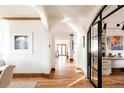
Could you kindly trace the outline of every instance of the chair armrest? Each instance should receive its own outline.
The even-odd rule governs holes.
[[[3,71],[4,70],[6,66],[2,66],[1,68],[0,66],[0,71]]]

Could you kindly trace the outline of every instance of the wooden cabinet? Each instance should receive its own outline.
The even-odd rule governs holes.
[[[111,60],[102,60],[102,75],[110,75],[111,73]]]

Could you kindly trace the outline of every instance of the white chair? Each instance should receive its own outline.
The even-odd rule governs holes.
[[[6,65],[2,71],[0,75],[0,88],[4,88],[8,86],[9,86],[9,85],[11,82],[13,75],[14,66],[10,65]]]
[[[6,64],[6,62],[2,59],[0,59],[0,67],[3,66],[7,65]]]

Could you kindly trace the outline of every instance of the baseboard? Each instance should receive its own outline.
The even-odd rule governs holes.
[[[42,77],[49,78],[49,74],[41,73],[15,73],[14,72],[13,77]]]
[[[112,73],[124,73],[124,68],[112,68]]]
[[[79,72],[84,75],[84,71],[80,68],[78,68],[76,69],[81,71]]]

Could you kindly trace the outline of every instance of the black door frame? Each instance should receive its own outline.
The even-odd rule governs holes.
[[[102,17],[103,10],[108,7],[106,6],[108,5],[104,5],[95,18],[89,28],[87,35],[87,76],[89,79],[89,80],[94,86],[95,87],[97,87],[96,85],[95,85],[94,84],[91,80],[91,68],[88,67],[91,67],[91,53],[90,55],[91,51],[91,39],[90,41],[91,37],[90,34],[91,36],[91,27],[96,24],[98,24],[98,53],[99,57],[98,55],[98,88],[102,88],[102,21],[116,12],[120,9],[124,7],[124,5],[118,5],[117,8],[116,8],[112,11],[107,14],[106,16]],[[96,21],[99,16],[99,19],[96,23]]]
[[[88,57],[87,58],[88,62],[87,69],[88,70],[87,73],[88,71],[87,75],[89,76],[87,76],[92,84],[93,84],[94,87],[99,87],[98,88],[102,87],[102,82],[101,84],[102,80],[102,76],[101,78],[102,74],[102,66],[101,68],[102,64],[101,65],[102,61],[101,63],[102,59],[101,61],[102,57],[102,53],[101,48],[102,43],[101,45],[102,41],[101,43],[102,37],[101,38],[102,33],[101,35],[102,27],[101,29],[102,25],[101,27],[102,23],[103,22],[99,21],[98,24],[95,24],[99,26],[97,28],[98,32],[97,30],[98,34],[97,32],[98,36],[98,46],[97,44],[98,48],[98,68],[97,69],[99,70],[96,70],[98,74],[97,78],[98,80],[98,84],[97,85],[99,86],[96,86],[92,80],[91,79],[91,69],[93,69],[93,67],[91,65],[91,32],[90,30],[87,34],[88,40],[87,44],[89,45],[90,44],[90,46],[88,46],[87,51],[88,49],[88,54],[87,52]]]

